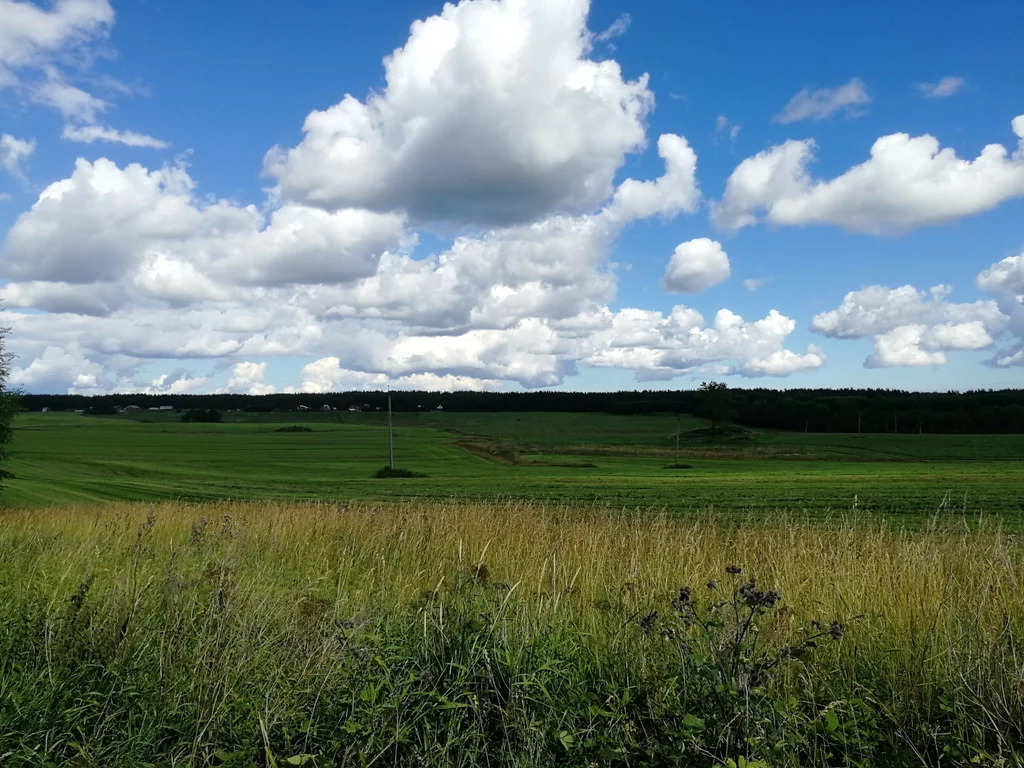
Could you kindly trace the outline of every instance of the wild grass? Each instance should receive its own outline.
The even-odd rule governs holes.
[[[785,518],[740,522],[517,503],[262,503],[238,504],[133,504],[7,512],[0,514],[0,761],[10,766],[529,765],[863,765],[1023,765],[1024,721],[1024,543],[984,521],[972,532],[937,519],[912,531],[835,519],[813,524]]]

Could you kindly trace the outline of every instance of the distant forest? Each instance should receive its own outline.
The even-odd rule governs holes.
[[[888,390],[822,389],[729,389],[734,422],[750,427],[813,432],[929,433],[1024,433],[1024,390],[1014,390],[925,393]],[[615,414],[693,413],[699,409],[699,391],[560,392],[542,391],[519,393],[393,391],[392,406],[397,413],[440,409],[453,412],[601,412]],[[182,410],[199,408],[256,412],[318,410],[327,405],[334,409],[384,410],[387,405],[387,394],[379,391],[311,394],[244,395],[240,394],[178,395],[119,394],[98,396],[22,394],[21,405],[26,410],[80,410],[97,415],[132,405],[145,409],[167,405]]]

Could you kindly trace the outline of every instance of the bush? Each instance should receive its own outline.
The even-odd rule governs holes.
[[[422,478],[427,477],[427,475],[409,470],[393,467],[385,466],[374,473],[373,477],[382,479],[393,478]]]
[[[310,427],[299,425],[291,425],[289,426],[280,427],[274,430],[275,432],[286,433],[306,433],[314,431]]]

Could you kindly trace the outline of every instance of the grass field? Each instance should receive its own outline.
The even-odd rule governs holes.
[[[956,525],[914,531],[838,521],[827,528],[774,515],[755,524],[523,504],[350,504],[275,502],[199,505],[146,503],[0,513],[0,750],[5,766],[99,768],[147,766],[646,766],[1021,766],[1024,713],[1023,543],[991,526],[971,533]]]
[[[175,415],[145,414],[135,419],[33,413],[19,416],[9,469],[14,473],[1,497],[8,506],[40,506],[118,500],[320,499],[485,501],[509,498],[542,502],[746,515],[782,510],[817,515],[853,511],[866,515],[899,515],[909,519],[938,513],[1002,516],[1009,526],[1024,518],[1024,436],[757,434],[753,440],[719,444],[682,439],[679,456],[689,469],[665,469],[675,459],[675,416],[624,417],[601,414],[396,414],[396,465],[426,474],[426,478],[375,480],[370,475],[387,462],[387,435],[383,414],[228,414],[224,424],[184,424]],[[274,431],[287,424],[306,424],[311,433],[285,433]],[[702,423],[683,418],[684,431]]]
[[[670,766],[708,768],[827,766],[960,766],[1024,768],[1024,538],[1024,436],[755,434],[722,442],[691,436],[703,422],[671,416],[628,417],[599,414],[396,414],[396,464],[426,477],[373,479],[387,458],[387,427],[382,413],[227,414],[224,424],[183,424],[175,414],[146,413],[129,418],[40,413],[19,415],[0,517],[0,764],[22,768],[448,766]]]

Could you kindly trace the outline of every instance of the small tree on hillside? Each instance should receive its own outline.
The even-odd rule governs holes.
[[[12,424],[14,416],[18,409],[17,394],[8,390],[7,385],[12,355],[6,351],[6,338],[9,328],[0,327],[0,487],[2,487],[2,478],[10,476],[6,468],[7,453],[6,448],[13,435]]]
[[[733,406],[732,394],[724,382],[702,382],[698,390],[698,405],[696,411],[696,415],[711,422],[712,433],[717,433],[721,426],[735,418],[735,410]]]

